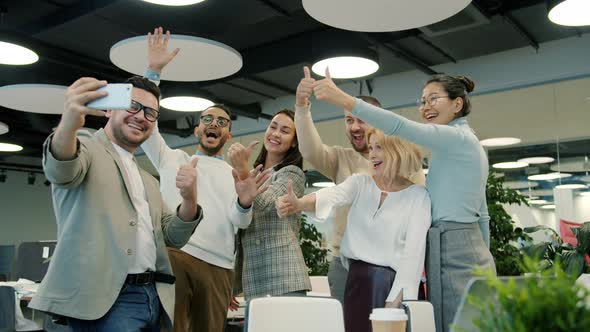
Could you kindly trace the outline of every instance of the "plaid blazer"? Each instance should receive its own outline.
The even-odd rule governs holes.
[[[299,242],[299,232],[301,224],[300,214],[293,215],[282,219],[278,217],[275,205],[278,198],[287,193],[288,179],[292,180],[294,193],[300,198],[304,193],[305,176],[301,168],[290,164],[276,172],[268,181],[269,188],[263,193],[257,196],[253,204],[253,218],[249,228],[239,231],[238,253],[236,263],[236,291],[243,290],[246,300],[257,297],[269,295],[278,296],[289,292],[311,290],[311,285],[308,275],[308,269],[305,264]]]

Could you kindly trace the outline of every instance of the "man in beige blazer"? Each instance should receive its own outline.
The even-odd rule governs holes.
[[[47,273],[29,307],[66,317],[73,331],[159,331],[161,326],[171,327],[174,305],[174,279],[165,247],[183,247],[202,218],[204,212],[197,204],[197,189],[196,159],[180,167],[175,181],[183,200],[174,214],[163,203],[157,181],[136,165],[133,153],[140,144],[148,138],[159,115],[159,89],[145,78],[133,77],[126,82],[133,84],[132,105],[129,110],[109,110],[105,112],[91,109],[84,105],[107,94],[98,90],[107,83],[93,78],[80,78],[67,89],[64,113],[55,133],[49,136],[44,145],[43,164],[45,175],[52,184],[52,195],[58,228],[57,245]],[[84,124],[86,115],[105,116],[109,118],[105,128],[92,135],[77,132]]]

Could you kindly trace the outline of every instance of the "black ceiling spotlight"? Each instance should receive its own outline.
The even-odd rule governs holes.
[[[29,172],[28,176],[27,181],[29,185],[34,185],[36,180],[36,174],[32,172]]]
[[[586,0],[546,0],[549,20],[556,24],[567,26],[585,26],[590,25],[590,15],[587,14],[590,10],[590,1]]]
[[[4,183],[6,180],[7,174],[5,169],[1,169],[0,172],[0,183]]]

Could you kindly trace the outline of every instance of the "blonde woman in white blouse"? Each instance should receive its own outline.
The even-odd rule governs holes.
[[[369,144],[372,175],[355,174],[337,186],[323,189],[298,199],[291,189],[277,201],[277,209],[281,217],[302,211],[314,213],[318,220],[326,220],[337,207],[350,204],[351,208],[348,217],[347,226],[341,246],[341,256],[344,266],[349,270],[344,299],[344,310],[346,330],[358,332],[371,331],[369,315],[373,308],[388,307],[399,307],[401,300],[417,299],[420,278],[423,271],[427,233],[431,222],[431,204],[429,195],[423,186],[412,183],[408,177],[421,169],[421,153],[417,146],[393,136],[386,136],[379,130],[371,129],[367,134]]]

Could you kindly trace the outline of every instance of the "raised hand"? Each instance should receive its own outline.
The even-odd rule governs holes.
[[[107,81],[100,81],[94,78],[85,77],[77,80],[67,89],[65,96],[64,111],[62,114],[60,122],[51,141],[50,150],[54,157],[60,160],[71,160],[75,158],[77,150],[76,135],[76,131],[85,125],[85,115],[105,116],[105,112],[86,107],[87,103],[107,95],[108,93],[104,91],[95,91],[98,89],[107,85]]]
[[[297,88],[296,93],[296,106],[307,106],[309,103],[309,98],[312,96],[314,87],[315,80],[311,76],[309,67],[305,66],[303,68],[304,76],[301,80]]]
[[[346,109],[350,111],[353,108],[356,101],[355,98],[349,95],[336,86],[330,75],[329,69],[327,66],[325,74],[325,78],[314,83],[313,92],[316,98],[316,99],[328,102],[335,105]]]
[[[231,170],[234,180],[236,193],[237,193],[240,205],[245,208],[249,208],[257,195],[269,188],[264,185],[272,173],[272,169],[268,169],[260,173],[263,165],[259,165],[246,177],[242,179],[240,178],[236,169]]]
[[[108,93],[104,91],[95,91],[98,89],[107,85],[107,81],[100,81],[94,78],[85,77],[77,80],[66,90],[64,109],[60,123],[61,128],[70,131],[74,131],[84,126],[86,115],[105,116],[105,112],[86,107],[86,104],[92,101],[107,95]]]
[[[197,172],[196,168],[198,160],[197,156],[193,156],[189,164],[181,165],[177,173],[176,180],[176,185],[180,192],[180,194],[184,201],[193,203],[197,203]]]
[[[231,166],[238,171],[239,179],[246,179],[250,175],[249,168],[249,159],[255,147],[259,142],[257,141],[252,142],[246,147],[239,143],[232,144],[228,150],[228,161]]]
[[[148,48],[148,68],[159,73],[161,73],[165,66],[173,60],[180,50],[181,49],[177,48],[170,52],[168,50],[168,43],[170,39],[170,31],[166,31],[166,34],[164,35],[162,26],[154,29],[153,35],[149,32],[147,36]]]
[[[296,213],[301,212],[301,208],[299,200],[295,194],[293,190],[292,180],[289,180],[288,185],[288,189],[287,194],[282,196],[277,200],[276,205],[277,212],[280,218],[283,218]]]

